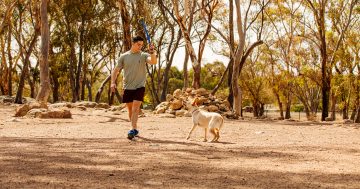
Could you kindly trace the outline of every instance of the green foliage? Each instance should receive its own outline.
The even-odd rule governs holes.
[[[296,104],[291,107],[291,111],[298,112],[303,112],[304,110],[304,105],[302,104]]]

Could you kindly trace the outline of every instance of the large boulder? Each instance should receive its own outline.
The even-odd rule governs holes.
[[[181,100],[175,99],[174,101],[170,102],[170,107],[169,108],[173,110],[177,110],[181,109],[183,105],[183,101]]]
[[[85,106],[87,108],[94,108],[97,104],[98,103],[87,101],[80,101],[82,102],[77,102],[76,101],[75,106]]]
[[[166,99],[167,102],[169,102],[173,100],[174,99],[173,95],[169,94],[167,94]]]
[[[176,111],[175,115],[178,117],[182,117],[188,112],[185,110],[179,110],[177,111]]]
[[[200,88],[194,91],[193,92],[198,96],[205,96],[209,95],[209,94],[207,90],[203,88]]]
[[[211,112],[218,112],[219,110],[219,108],[215,105],[211,105],[207,107],[208,111]]]
[[[67,102],[63,102],[59,103],[55,103],[50,105],[49,106],[50,109],[63,108],[63,107],[72,108],[72,104]]]
[[[27,117],[31,117],[34,118],[39,117],[42,112],[46,112],[48,110],[46,109],[41,108],[39,109],[32,109],[28,111],[26,115]]]
[[[161,114],[160,117],[163,118],[176,118],[176,116],[172,114]]]
[[[16,108],[15,117],[21,117],[26,115],[30,109],[30,108],[29,104],[24,104]]]
[[[106,103],[98,103],[100,104],[96,104],[95,108],[99,108],[108,109],[110,108],[110,105]]]
[[[72,116],[72,115],[70,111],[66,109],[52,109],[54,110],[50,110],[45,112],[41,112],[38,116],[40,118],[46,119],[53,118],[71,118]]]
[[[180,99],[179,98],[181,97],[182,93],[183,92],[179,89],[176,89],[173,93],[174,98]]]

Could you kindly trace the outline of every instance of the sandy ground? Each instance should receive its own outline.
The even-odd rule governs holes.
[[[125,136],[130,127],[126,112],[117,113],[91,109],[84,111],[72,109],[73,119],[51,119],[13,118],[14,107],[0,105],[0,188],[220,188],[360,188],[360,125],[335,123],[305,122],[242,120],[226,120],[219,143],[203,142],[203,129],[197,128],[189,141],[184,140],[191,126],[191,118],[162,118],[149,114],[139,120],[141,138],[130,142]]]

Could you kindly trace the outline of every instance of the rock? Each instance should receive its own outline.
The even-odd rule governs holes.
[[[218,107],[214,105],[211,105],[207,107],[207,110],[210,112],[216,112],[220,109]]]
[[[81,101],[83,102],[77,102],[76,101],[75,106],[85,106],[87,108],[93,108],[98,104],[94,102],[85,101]]]
[[[100,104],[96,104],[95,108],[97,108],[100,109],[98,108],[109,109],[110,107],[110,105],[106,103],[98,103]]]
[[[2,103],[14,103],[15,99],[15,97],[5,96],[1,96],[0,101]]]
[[[165,118],[176,118],[176,116],[172,114],[162,114],[158,117]]]
[[[64,108],[62,107],[72,108],[72,104],[70,103],[64,102],[62,103],[57,103],[49,105],[49,109]]]
[[[15,117],[20,117],[25,116],[30,109],[30,108],[29,104],[26,104],[22,105],[17,108],[16,107]]]
[[[224,112],[224,116],[229,119],[239,119],[239,116],[234,113],[230,111],[225,113]]]
[[[231,105],[229,101],[227,100],[225,100],[221,103],[224,104],[229,110],[231,107]]]
[[[167,109],[170,104],[169,102],[164,102],[160,103],[159,105],[157,105],[155,109],[162,108],[160,107],[165,107]]]
[[[41,112],[38,117],[41,118],[45,119],[52,118],[71,118],[72,116],[71,112],[69,110],[61,109],[53,109],[55,110],[50,110],[46,112]]]
[[[156,110],[155,111],[156,115],[157,114],[165,113],[166,109],[165,107],[161,107]]]
[[[20,120],[16,118],[13,118],[6,120],[6,122],[20,122]]]
[[[165,111],[165,113],[170,114],[176,115],[174,114],[176,114],[176,110],[169,109]]]
[[[126,107],[124,106],[111,106],[109,110],[112,111],[120,111],[124,108]]]
[[[36,101],[28,103],[29,105],[30,110],[33,109],[40,109],[41,108],[48,109],[47,104],[42,104]]]
[[[229,111],[229,108],[224,104],[220,104],[219,106],[219,110],[225,112]]]
[[[345,124],[350,124],[354,123],[354,121],[349,119],[344,119],[343,122]]]
[[[201,96],[207,96],[209,94],[206,89],[202,88],[200,88],[194,91],[196,95]]]
[[[29,117],[35,118],[40,116],[40,113],[45,112],[48,110],[46,109],[40,108],[42,109],[31,109],[31,110],[27,112],[26,116]]]
[[[167,94],[166,99],[167,102],[169,102],[173,100],[174,98],[171,94]]]
[[[186,91],[186,93],[192,93],[193,89],[192,88],[188,88],[184,91]]]
[[[334,121],[334,119],[330,117],[327,117],[326,116],[325,121]]]
[[[179,89],[176,89],[173,93],[174,98],[180,99],[179,98],[181,97],[182,93],[183,92]]]
[[[77,106],[76,108],[80,109],[82,111],[86,111],[88,109],[84,106]]]
[[[180,110],[176,111],[175,115],[177,116],[175,117],[183,117],[187,111],[185,110]]]
[[[183,105],[182,100],[176,100],[178,99],[175,100],[171,102],[170,101],[170,105],[169,108],[173,110],[177,110],[181,109]]]
[[[192,115],[190,111],[186,111],[186,114],[185,112],[184,117],[192,117]]]

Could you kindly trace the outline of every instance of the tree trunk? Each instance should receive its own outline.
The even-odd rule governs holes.
[[[194,69],[195,71],[195,69],[200,63],[195,53],[190,36],[189,30],[186,28],[185,23],[184,17],[180,15],[179,10],[178,1],[174,0],[172,0],[174,7],[174,11],[176,16],[177,22],[182,32],[182,35],[184,39],[186,46],[186,50],[188,53],[192,62],[192,65]],[[195,80],[193,83],[193,88],[198,89],[200,86],[200,82]],[[194,5],[196,4],[195,2]],[[193,15],[192,13],[191,15]]]
[[[129,13],[127,9],[125,0],[119,0],[120,7],[120,11],[122,23],[123,29],[123,39],[124,47],[125,51],[127,51],[131,49],[131,28],[130,30],[131,19],[129,15]]]
[[[184,84],[184,89],[188,88],[189,86],[188,70],[188,67],[189,55],[187,51],[185,51],[185,57],[183,66],[183,70]]]
[[[109,82],[111,78],[111,75],[110,75],[101,83],[100,87],[97,92],[95,98],[95,102],[98,103],[100,102],[101,93],[103,92],[104,88],[108,81]]]
[[[200,83],[201,77],[200,79],[201,73],[201,66],[199,63],[198,65],[194,67],[193,65],[193,79],[192,86],[195,90],[196,89],[200,88],[201,84]]]
[[[228,74],[230,67],[230,62],[232,61],[231,59],[226,69],[222,75],[218,83],[214,88],[211,93],[212,95],[216,95],[215,94],[221,86],[225,79],[227,74]]]
[[[32,75],[32,73],[32,71],[29,72],[31,72],[31,74],[28,74],[27,77],[28,83],[30,87],[30,96],[31,98],[35,98],[35,80],[32,80],[30,76]],[[29,68],[30,70],[31,70],[31,68]]]
[[[280,119],[283,120],[284,120],[283,104],[281,101],[280,96],[277,92],[276,92],[274,92],[275,95],[278,103],[280,114]]]
[[[58,80],[58,75],[55,73],[51,71],[51,76],[53,77],[51,77],[53,82],[52,83],[52,87],[53,85],[52,89],[53,101],[54,103],[59,101],[59,90],[60,84]]]
[[[12,96],[12,67],[13,66],[12,63],[11,46],[11,44],[12,38],[11,40],[12,31],[11,33],[12,29],[11,24],[9,24],[8,39],[8,61],[9,65],[8,70],[8,95],[11,96]]]
[[[0,35],[1,53],[1,59],[0,76],[0,84],[2,95],[7,95],[8,93],[8,74],[8,68],[6,63],[5,52],[5,41],[2,35]]]
[[[355,121],[355,123],[360,123],[360,105],[357,110]]]
[[[80,93],[82,82],[81,80],[80,82],[81,76],[81,75],[83,64],[83,59],[84,41],[84,26],[85,22],[83,18],[82,17],[82,21],[79,30],[80,30],[80,34],[79,51],[79,58],[77,67],[76,78],[75,84],[76,88],[75,90],[76,92],[77,99],[81,99],[80,97],[81,93]]]
[[[171,67],[173,60],[174,55],[176,51],[171,52],[172,46],[174,39],[175,32],[174,29],[171,29],[172,36],[170,41],[169,43],[169,47],[166,56],[166,66],[164,72],[164,77],[163,81],[164,81],[162,88],[163,86],[162,93],[160,99],[160,101],[165,101],[166,99],[167,92],[168,88],[169,75],[171,68]],[[177,40],[176,40],[174,49],[177,49],[178,46],[181,38],[181,31],[179,31],[178,34]]]
[[[82,76],[81,83],[81,100],[84,101],[85,99],[85,93],[86,89],[85,91],[87,80],[88,65],[87,52],[87,48],[84,47],[83,57],[84,57],[82,69],[82,74],[81,78]]]
[[[285,106],[286,106],[285,113],[285,119],[290,119],[291,117],[291,98],[290,91],[288,91],[287,98]]]
[[[336,119],[336,95],[334,94],[334,90],[331,94],[331,117],[330,115],[331,121],[335,121]]]
[[[35,32],[34,37],[33,37],[29,47],[27,51],[26,52],[26,56],[24,62],[23,69],[21,73],[20,79],[19,80],[18,89],[15,100],[15,103],[22,104],[22,98],[23,90],[25,83],[25,79],[28,73],[28,67],[30,63],[29,59],[37,40],[37,38],[40,32],[39,29],[36,29]]]
[[[86,80],[86,84],[88,91],[88,101],[92,101],[92,88],[90,82],[91,81]]]
[[[70,58],[69,73],[70,83],[72,95],[72,101],[73,103],[77,101],[78,99],[76,91],[75,74],[75,68],[77,63],[75,51],[75,43],[73,42],[71,43],[70,52]]]
[[[41,14],[41,49],[40,70],[40,90],[37,96],[36,100],[42,103],[47,103],[50,92],[50,87],[49,66],[48,62],[49,48],[49,38],[50,40],[49,29],[48,18],[47,14],[48,0],[42,0],[41,3],[40,16]]]

